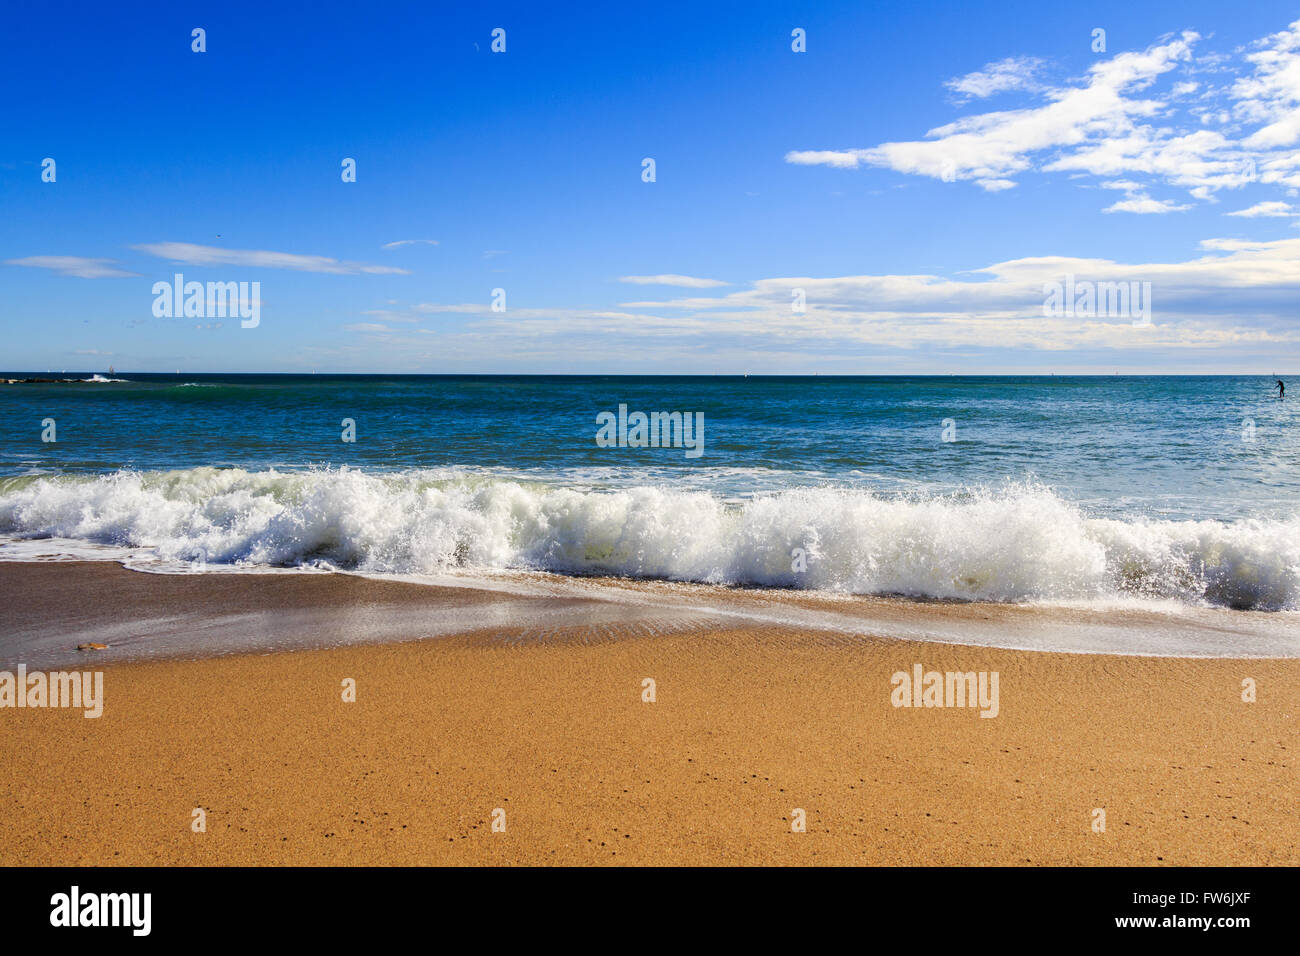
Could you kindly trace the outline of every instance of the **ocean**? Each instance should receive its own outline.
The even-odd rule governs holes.
[[[117,374],[9,372],[0,377],[79,380],[0,386],[0,557],[109,556],[153,570],[342,569],[374,574],[525,571],[996,602],[1150,602],[1269,611],[1300,610],[1300,391],[1279,402],[1270,377],[921,377],[718,377]],[[641,447],[636,413],[681,412],[659,447]]]

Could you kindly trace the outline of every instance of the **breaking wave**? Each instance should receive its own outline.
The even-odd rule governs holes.
[[[160,559],[255,567],[336,567],[371,573],[431,573],[453,569],[525,569],[725,584],[824,589],[852,593],[1010,602],[1083,600],[1137,597],[1260,610],[1300,609],[1300,518],[1222,522],[1093,519],[1043,486],[1020,484],[941,496],[881,497],[855,488],[800,488],[728,503],[710,493],[662,486],[601,491],[421,470],[377,474],[348,468],[302,472],[196,468],[169,472],[121,472],[101,477],[30,475],[0,481],[0,533],[15,538],[60,537],[108,545],[153,549]]]

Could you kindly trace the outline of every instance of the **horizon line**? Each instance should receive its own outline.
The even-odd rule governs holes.
[[[187,370],[161,371],[112,369],[112,375],[199,376],[231,376],[370,377],[377,376],[400,377],[519,377],[552,378],[556,377],[671,378],[961,378],[1058,377],[1089,378],[1134,377],[1152,378],[1205,377],[1233,378],[1244,377],[1277,378],[1281,376],[1297,377],[1300,373],[1220,372],[1166,372],[1117,370],[1109,372],[856,372],[715,372],[482,372],[302,371],[209,371]],[[105,370],[63,369],[56,371],[0,371],[0,378],[8,378],[106,374]]]

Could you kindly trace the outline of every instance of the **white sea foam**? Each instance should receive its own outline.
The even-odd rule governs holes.
[[[374,474],[348,468],[301,472],[200,468],[169,472],[121,472],[103,477],[27,476],[0,481],[0,533],[15,538],[59,538],[152,553],[165,565],[202,561],[212,568],[340,567],[367,573],[428,574],[456,570],[524,569],[731,584],[822,589],[853,593],[1000,601],[1091,601],[1135,598],[1258,609],[1300,609],[1300,518],[1232,522],[1092,519],[1042,486],[1016,485],[949,496],[881,498],[856,489],[799,488],[729,503],[708,492],[661,486],[601,491],[419,470]]]

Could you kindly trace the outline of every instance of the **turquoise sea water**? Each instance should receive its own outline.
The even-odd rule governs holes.
[[[521,568],[939,597],[1044,600],[1129,596],[1273,609],[1300,605],[1300,382],[1283,402],[1265,377],[686,377],[211,375],[117,374],[115,381],[0,386],[0,534],[11,540],[55,538],[155,551],[161,558],[249,566],[319,565],[405,573],[457,568]],[[690,458],[684,448],[599,447],[597,415],[632,411],[702,414],[702,454]],[[344,441],[344,418],[355,422],[355,441]]]

